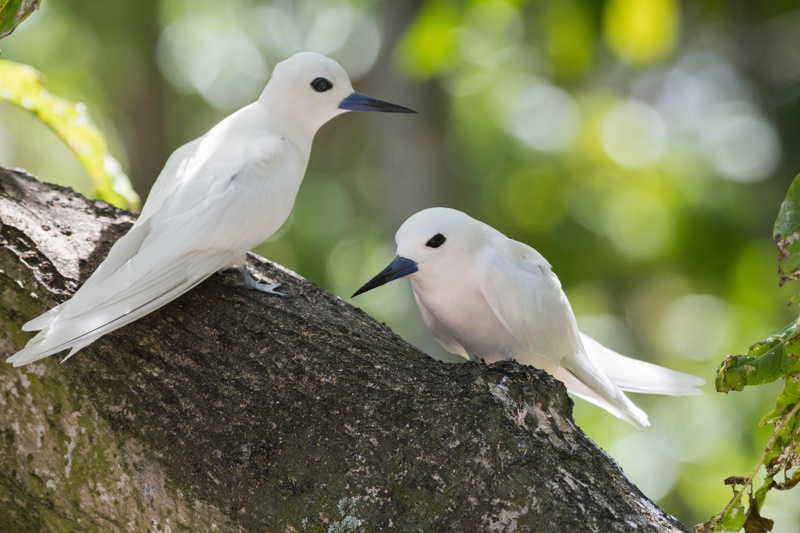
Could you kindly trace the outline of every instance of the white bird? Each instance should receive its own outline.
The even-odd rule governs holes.
[[[357,291],[355,296],[399,278],[409,277],[415,298],[427,328],[446,350],[475,362],[482,358],[487,362],[512,359],[544,370],[563,382],[568,390],[635,426],[649,426],[647,414],[632,403],[622,391],[679,396],[701,393],[696,387],[706,383],[702,379],[620,355],[579,331],[572,309],[550,264],[533,248],[508,238],[495,229],[455,209],[431,208],[412,215],[396,233],[397,255],[390,265]]]
[[[20,351],[6,360],[18,367],[70,348],[66,359],[101,336],[138,319],[187,292],[215,272],[236,265],[242,270],[246,287],[277,295],[276,286],[255,282],[246,269],[246,253],[277,231],[289,216],[308,163],[313,138],[318,129],[334,117],[347,111],[414,112],[355,92],[345,71],[335,61],[315,53],[299,53],[278,64],[259,99],[224,119],[203,136],[177,149],[170,157],[156,181],[136,223],[112,248],[104,261],[72,298],[22,326],[25,331],[42,330]]]

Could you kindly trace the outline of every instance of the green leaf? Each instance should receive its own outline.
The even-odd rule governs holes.
[[[737,531],[743,527],[748,515],[744,507],[741,503],[736,503],[731,509],[722,519],[721,523],[724,529],[728,531]]]
[[[741,391],[745,386],[759,385],[771,382],[790,374],[800,371],[800,364],[798,364],[798,354],[800,354],[800,321],[796,320],[784,328],[781,332],[751,346],[746,355],[727,356],[718,369],[715,385],[719,392],[727,392],[733,390]]]
[[[751,506],[745,522],[744,527],[746,533],[766,533],[772,530],[775,521],[760,516],[757,508],[751,503]]]
[[[800,277],[800,176],[796,176],[781,207],[774,227],[773,236],[779,250],[779,264],[780,286],[791,280]]]
[[[35,10],[39,8],[40,0],[0,0],[0,40],[13,32],[15,28]]]
[[[759,509],[762,507],[766,497],[766,495],[771,488],[773,488],[773,476],[766,476],[764,481],[761,487],[757,490],[755,495],[751,501],[751,507],[755,505],[755,508]]]
[[[102,134],[93,124],[89,117],[84,104],[71,102],[63,98],[51,94],[45,88],[43,75],[31,67],[0,59],[0,100],[18,106],[35,115],[53,130],[69,147],[89,174],[95,188],[94,196],[122,208],[135,209],[139,207],[139,199],[134,191],[128,178],[122,171],[119,162],[110,155],[107,144]]]
[[[784,416],[791,411],[800,399],[800,375],[794,374],[785,377],[785,384],[783,389],[776,400],[776,407],[762,418],[759,425],[765,425],[769,423],[773,423]]]

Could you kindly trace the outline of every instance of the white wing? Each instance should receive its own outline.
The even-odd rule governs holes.
[[[516,359],[526,364],[537,363],[564,383],[570,391],[608,410],[613,414],[636,425],[648,425],[646,414],[635,406],[588,355],[581,341],[575,318],[558,279],[543,256],[524,244],[499,236],[490,242],[486,249],[487,265],[481,281],[483,295],[499,320],[519,345],[514,354]]]
[[[106,258],[81,287],[84,291],[106,279],[136,254],[149,233],[149,228],[142,228],[143,224],[160,209],[168,197],[191,181],[207,181],[214,178],[214,174],[210,172],[198,172],[199,163],[202,159],[208,160],[209,155],[214,154],[220,143],[213,140],[223,138],[225,131],[229,129],[236,116],[241,114],[247,107],[221,122],[206,134],[181,146],[171,154],[149,193],[140,215],[129,232],[114,245]],[[69,300],[21,326],[24,331],[36,331],[44,328],[63,311]],[[206,158],[201,157],[205,152]]]
[[[194,160],[198,155],[198,150],[206,135],[183,145],[174,151],[170,156],[148,194],[147,200],[141,211],[137,224],[142,222],[157,212],[166,199],[188,176],[188,170]]]
[[[159,211],[166,199],[170,197],[174,191],[188,182],[199,179],[198,168],[208,163],[210,157],[229,156],[230,154],[219,154],[219,148],[232,145],[231,140],[237,138],[235,131],[236,126],[247,120],[252,114],[252,109],[258,104],[250,104],[225,118],[204,135],[177,148],[170,156],[148,194],[147,200],[136,223],[140,224]],[[246,143],[247,139],[242,138],[238,141]]]
[[[207,164],[197,167],[195,177],[178,185],[164,201],[159,211],[135,227],[114,245],[107,259],[69,301],[25,325],[27,329],[44,328],[21,351],[7,360],[19,366],[72,347],[72,353],[104,334],[133,321],[183,294],[216,271],[233,263],[247,250],[265,238],[261,225],[249,220],[261,204],[259,196],[248,189],[256,183],[265,184],[264,173],[278,162],[281,144],[277,137],[248,142],[235,142],[225,154],[206,158]]]

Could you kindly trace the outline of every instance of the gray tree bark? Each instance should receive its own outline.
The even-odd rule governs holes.
[[[571,402],[562,384],[540,370],[516,364],[443,364],[424,355],[356,308],[281,267],[251,255],[251,266],[267,279],[282,282],[292,298],[282,299],[235,287],[235,273],[216,276],[164,308],[94,343],[61,366],[56,356],[20,369],[0,365],[0,528],[4,531],[383,531],[686,531],[684,527],[650,501],[625,477],[618,465],[574,425]],[[0,353],[4,359],[23,346],[30,335],[20,331],[21,324],[69,297],[103,259],[111,244],[124,234],[136,216],[60,187],[43,184],[23,172],[0,169]]]

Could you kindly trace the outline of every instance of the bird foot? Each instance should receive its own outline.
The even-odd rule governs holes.
[[[270,284],[256,281],[245,267],[241,269],[243,276],[245,282],[235,285],[237,286],[265,293],[282,297],[289,297],[290,295],[285,293],[279,292],[275,290],[283,284],[279,283]]]
[[[252,290],[254,290],[268,294],[283,297],[290,297],[290,295],[285,293],[280,292],[273,290],[283,285],[280,283],[270,284],[258,282],[254,282],[253,284],[241,283],[235,285],[235,286],[242,287]]]

